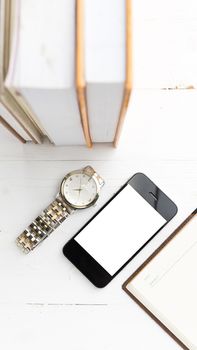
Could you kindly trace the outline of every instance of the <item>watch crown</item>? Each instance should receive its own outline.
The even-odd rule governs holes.
[[[84,167],[84,169],[83,169],[86,174],[91,176],[92,175],[96,172],[95,171],[92,167],[88,165],[89,166]]]

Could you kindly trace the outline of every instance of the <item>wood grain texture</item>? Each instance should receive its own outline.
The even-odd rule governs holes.
[[[141,311],[124,294],[121,290],[121,285],[124,281],[154,249],[158,247],[161,243],[188,214],[195,205],[197,192],[196,184],[197,166],[197,160],[181,158],[175,159],[167,152],[161,160],[158,156],[145,157],[139,152],[131,157],[129,153],[125,154],[124,147],[117,150],[105,146],[98,146],[93,150],[89,150],[84,147],[58,147],[51,153],[53,147],[29,145],[25,146],[10,146],[0,148],[0,267],[1,284],[0,297],[0,325],[2,332],[0,343],[5,350],[10,350],[14,344],[15,349],[20,350],[46,347],[52,349],[64,343],[66,333],[66,339],[69,350],[112,349],[119,349],[129,344],[132,330],[132,343],[134,349],[147,347],[152,349],[173,350],[180,348],[167,336]],[[127,178],[137,171],[141,171],[145,173],[154,181],[177,203],[179,210],[178,214],[140,255],[123,270],[110,285],[102,290],[94,288],[64,257],[61,250],[66,241],[103,205]],[[51,202],[58,191],[62,177],[69,171],[86,165],[91,164],[104,178],[106,183],[97,206],[83,211],[78,211],[64,223],[36,250],[27,256],[22,254],[15,245],[14,241],[17,235]],[[37,336],[32,338],[32,331],[36,323]],[[98,336],[98,328],[100,336],[95,345],[95,340]],[[143,328],[143,340],[139,335]],[[127,142],[126,149],[131,149]]]
[[[0,345],[3,350],[26,350],[62,348],[64,343],[67,350],[117,350],[131,348],[135,350],[177,350],[181,348],[154,323],[121,289],[121,285],[135,270],[173,231],[189,214],[196,207],[197,189],[196,181],[197,175],[196,141],[197,113],[197,93],[194,82],[196,78],[196,39],[197,5],[196,0],[153,1],[133,0],[134,54],[133,68],[134,72],[132,99],[128,109],[118,148],[114,148],[107,144],[97,145],[91,150],[85,147],[54,147],[50,145],[12,144],[0,143],[0,276],[1,280],[0,297]],[[103,290],[96,289],[64,258],[61,251],[64,244],[115,192],[136,171],[144,172],[167,194],[174,200],[178,207],[178,214],[137,258],[132,262]],[[68,171],[82,167],[90,163],[104,178],[106,183],[97,206],[78,212],[67,220],[54,234],[29,256],[23,256],[15,247],[14,239],[53,199],[58,190],[62,178]],[[194,85],[194,89],[184,89],[188,86]]]

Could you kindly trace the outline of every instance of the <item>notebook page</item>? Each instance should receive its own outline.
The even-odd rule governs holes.
[[[191,350],[197,349],[197,215],[194,216],[175,236],[161,251],[157,256],[152,259],[138,275],[127,284],[127,289],[146,307]]]

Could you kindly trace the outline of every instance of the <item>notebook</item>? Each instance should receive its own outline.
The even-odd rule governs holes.
[[[12,48],[16,47],[15,35],[16,29],[14,23],[14,18],[16,14],[15,4],[15,0],[1,0],[0,3],[0,113],[2,116],[1,123],[13,134],[22,142],[28,141],[32,141],[35,143],[42,143],[42,134],[36,123],[31,119],[27,111],[24,109],[19,100],[19,97],[13,96],[9,90],[5,85],[5,79],[9,68],[10,60],[10,55]]]
[[[11,47],[9,67],[5,81],[6,88],[15,99],[25,108],[32,111],[28,114],[39,126],[44,136],[57,146],[66,145],[84,145],[85,143],[75,88],[75,8],[76,4],[75,0],[50,0],[35,1],[33,0],[12,0],[15,6],[13,24],[14,28],[13,43],[16,42],[17,45]]]
[[[183,349],[197,350],[197,275],[196,271],[197,267],[197,208],[172,234],[139,268],[123,285],[123,288],[133,300],[139,304],[153,319],[181,345]]]
[[[86,128],[89,135],[89,145],[92,142],[98,143],[103,142],[113,142],[114,146],[117,146],[124,120],[132,89],[132,25],[131,0],[121,1],[123,0],[76,0],[77,7],[76,74],[76,84],[82,120]]]

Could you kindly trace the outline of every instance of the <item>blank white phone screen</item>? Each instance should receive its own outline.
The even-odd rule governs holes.
[[[149,203],[144,200],[142,196],[135,191],[129,184],[74,238],[111,276],[115,274],[147,240],[163,226],[166,221]]]

